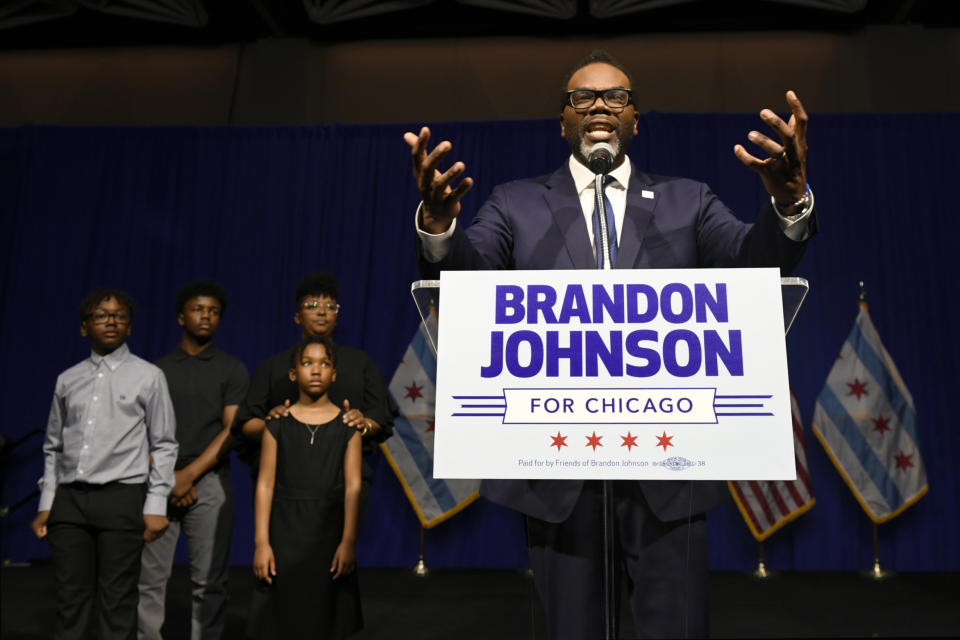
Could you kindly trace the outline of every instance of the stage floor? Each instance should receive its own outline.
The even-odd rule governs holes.
[[[879,582],[852,573],[785,573],[762,581],[741,573],[713,572],[710,579],[712,637],[719,638],[856,637],[960,637],[960,591],[957,573],[903,573]],[[359,640],[441,640],[545,639],[543,616],[528,576],[524,572],[456,569],[434,570],[427,578],[416,578],[406,571],[394,569],[361,569],[361,582],[366,629],[355,637]],[[45,640],[51,637],[55,611],[55,593],[48,561],[26,566],[4,567],[1,572],[2,616],[0,635],[4,640]],[[189,639],[190,592],[186,567],[177,566],[168,593],[167,623],[163,634],[167,640]],[[231,574],[231,596],[225,640],[242,639],[245,617],[254,577],[248,567],[233,567]],[[633,630],[627,615],[623,617],[621,639],[632,638]]]

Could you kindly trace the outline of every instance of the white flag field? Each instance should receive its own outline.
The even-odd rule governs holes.
[[[922,497],[928,490],[927,478],[919,447],[917,417],[913,399],[888,352],[883,345],[865,306],[861,306],[854,325],[835,363],[817,400],[813,422],[813,431],[863,508],[875,523],[882,523],[895,517]]]

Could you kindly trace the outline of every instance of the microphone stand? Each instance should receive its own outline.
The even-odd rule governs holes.
[[[616,562],[613,513],[613,482],[605,478],[602,482],[603,553],[604,597],[604,606],[605,640],[617,640],[616,575]],[[598,259],[600,269],[608,270],[613,268],[610,250],[610,242],[603,193],[606,171],[595,173],[595,198],[601,238],[601,254]]]

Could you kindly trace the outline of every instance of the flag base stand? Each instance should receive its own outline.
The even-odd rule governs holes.
[[[757,567],[749,575],[754,578],[764,580],[774,577],[776,573],[767,569],[765,561],[763,542],[758,540],[758,560]]]
[[[423,559],[422,555],[418,560],[417,564],[413,567],[412,572],[414,576],[422,578],[428,576],[430,572]]]
[[[754,578],[764,580],[774,577],[777,573],[767,569],[765,562],[762,559],[758,561],[757,567],[748,574]]]
[[[881,566],[879,555],[878,526],[875,521],[872,527],[874,556],[872,569],[862,574],[866,577],[876,581],[880,581],[891,578],[895,573],[885,570]]]
[[[420,578],[424,578],[429,575],[430,571],[424,560],[424,529],[421,525],[420,531],[418,560],[412,571],[413,575]]]
[[[862,573],[863,576],[876,581],[883,581],[892,578],[895,574],[894,572],[886,570],[882,568],[879,559],[875,558],[872,569]]]

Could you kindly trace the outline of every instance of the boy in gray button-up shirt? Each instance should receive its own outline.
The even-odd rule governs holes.
[[[142,544],[161,535],[168,525],[165,508],[174,483],[174,465],[177,454],[173,408],[162,371],[131,353],[125,343],[134,309],[133,299],[116,289],[99,289],[86,296],[80,306],[81,334],[91,342],[92,355],[58,376],[43,447],[45,463],[38,514],[31,526],[38,538],[47,538],[51,547],[58,593],[57,638],[87,638],[94,596],[99,603],[99,639],[136,637],[137,587]]]

